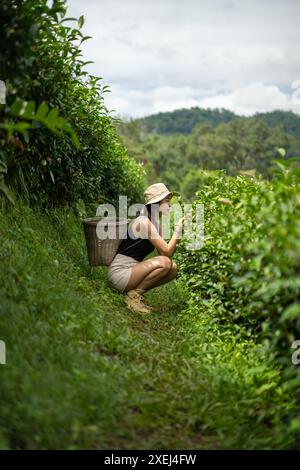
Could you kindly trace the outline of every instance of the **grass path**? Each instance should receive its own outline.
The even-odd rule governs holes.
[[[249,341],[240,342],[211,322],[206,314],[196,317],[186,311],[187,296],[179,280],[146,293],[149,302],[156,310],[148,316],[127,311],[122,296],[110,289],[107,283],[105,267],[90,270],[87,261],[81,227],[75,217],[61,211],[44,212],[31,210],[20,204],[12,211],[2,210],[0,230],[3,245],[0,255],[1,282],[0,339],[6,340],[7,364],[0,369],[0,401],[6,405],[0,407],[0,448],[84,448],[153,449],[276,448],[276,432],[272,429],[278,413],[277,402],[282,393],[277,386],[279,375],[262,351]],[[265,376],[271,386],[266,386]]]

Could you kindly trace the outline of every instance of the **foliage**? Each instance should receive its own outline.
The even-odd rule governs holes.
[[[26,143],[29,143],[29,136],[28,129],[33,127],[30,123],[42,124],[55,133],[59,134],[60,130],[69,133],[75,146],[80,147],[79,142],[77,137],[71,126],[70,126],[66,120],[59,116],[59,112],[57,108],[49,110],[49,108],[45,102],[40,103],[42,104],[35,111],[35,103],[32,101],[28,102],[17,99],[11,106],[10,111],[11,116],[21,118],[22,121],[0,124],[0,127],[7,130],[7,138],[9,142],[11,140],[15,132],[21,133]]]
[[[277,147],[284,147],[286,151],[285,159],[289,159],[300,153],[300,143],[292,136],[284,132],[280,126],[274,127],[269,127],[262,118],[255,117],[247,118],[235,118],[227,123],[222,123],[216,126],[206,123],[196,124],[190,135],[176,134],[170,135],[150,134],[145,132],[142,127],[138,128],[138,120],[123,125],[120,129],[124,143],[129,146],[131,155],[141,161],[147,162],[148,166],[152,166],[151,182],[158,179],[164,181],[175,189],[185,191],[185,177],[195,179],[195,174],[200,170],[225,170],[228,175],[236,175],[246,171],[253,171],[269,179],[273,177],[270,170]]]
[[[259,173],[265,177],[270,177],[269,169],[277,147],[284,147],[287,151],[287,158],[290,157],[292,152],[298,148],[300,152],[300,145],[291,137],[285,134],[278,128],[269,128],[262,120],[255,118],[241,118],[232,121],[227,124],[221,124],[216,129],[208,128],[203,129],[203,126],[196,126],[193,131],[188,143],[186,154],[187,161],[190,165],[207,169],[225,169],[228,174],[233,175],[237,174],[242,170],[254,169]]]
[[[263,119],[266,124],[271,127],[275,127],[279,126],[282,130],[284,132],[291,135],[300,141],[300,116],[291,111],[284,111],[277,110],[263,113],[257,113],[254,115],[262,119]]]
[[[201,108],[197,107],[178,109],[171,112],[163,112],[137,119],[133,122],[139,123],[145,134],[153,133],[156,134],[167,135],[182,134],[187,135],[191,134],[195,126],[202,124],[208,125],[214,128],[223,123],[225,124],[237,119],[243,119],[247,122],[249,118],[238,115],[224,108],[206,109]],[[253,117],[262,121],[270,127],[275,127],[280,126],[283,132],[289,134],[300,141],[300,116],[290,111],[275,110],[270,112],[263,113],[259,112],[255,113]]]
[[[216,179],[217,171],[205,170],[192,168],[185,176],[182,181],[180,187],[182,198],[186,201],[194,201],[196,192],[203,186],[209,186],[210,182],[214,184]],[[218,173],[222,175],[222,170]]]
[[[0,401],[6,405],[0,408],[0,446],[10,449],[226,449],[291,448],[294,437],[280,427],[281,419],[292,404],[289,392],[284,393],[280,384],[280,372],[267,354],[250,339],[241,339],[229,330],[225,331],[211,319],[209,310],[203,309],[201,316],[183,311],[186,294],[180,279],[146,294],[155,310],[148,318],[127,310],[121,295],[109,288],[105,267],[89,270],[81,220],[66,208],[49,209],[29,208],[16,198],[16,204],[13,208],[7,204],[0,209],[0,230],[2,245],[0,256],[1,295],[0,316],[0,339],[6,342],[7,364],[0,367]]]
[[[299,409],[300,369],[291,365],[291,344],[297,337],[300,325],[299,235],[300,179],[299,159],[293,159],[299,144],[288,132],[297,136],[297,122],[292,126],[292,115],[285,115],[284,125],[278,126],[278,112],[264,117],[238,118],[230,111],[182,110],[124,124],[112,118],[104,104],[104,95],[110,87],[101,85],[102,77],[87,75],[79,46],[89,37],[82,34],[83,19],[66,19],[66,1],[28,0],[3,0],[0,5],[3,26],[0,31],[0,69],[7,88],[7,104],[0,108],[0,189],[7,197],[0,200],[0,232],[2,243],[0,258],[0,331],[7,348],[7,365],[1,366],[0,409],[0,447],[10,449],[184,448],[221,449],[298,448],[300,432]],[[205,206],[205,244],[200,251],[189,251],[184,240],[177,254],[180,275],[178,280],[145,295],[155,309],[149,318],[127,311],[121,296],[108,286],[106,268],[91,270],[88,264],[81,220],[98,201],[115,202],[118,194],[127,194],[134,203],[140,198],[144,184],[141,164],[149,170],[148,182],[163,180],[173,189],[182,189],[183,196]],[[277,147],[282,158],[274,162],[274,152]]]
[[[291,359],[293,341],[299,338],[300,324],[300,312],[299,308],[300,292],[299,222],[300,218],[300,171],[298,159],[282,160],[274,161],[272,182],[261,179],[261,177],[245,176],[229,177],[225,174],[217,173],[214,179],[200,188],[196,195],[195,205],[204,203],[205,238],[203,247],[197,251],[181,250],[180,258],[183,271],[184,281],[188,287],[191,299],[190,311],[201,315],[204,308],[210,315],[212,321],[216,321],[235,332],[237,337],[252,337],[262,343],[274,361],[283,368],[282,380],[286,390],[299,388],[295,393],[298,397],[300,380],[299,370],[293,366]],[[293,412],[289,418],[290,426],[295,425]]]
[[[101,84],[102,77],[89,76],[83,67],[87,64],[81,58],[80,44],[89,38],[81,32],[84,21],[83,16],[79,20],[66,18],[67,7],[64,0],[55,0],[51,6],[44,0],[5,0],[1,2],[0,11],[3,23],[0,34],[0,67],[7,91],[7,105],[0,108],[0,121],[13,130],[13,136],[7,145],[3,131],[0,141],[0,159],[7,167],[5,182],[9,187],[26,196],[29,202],[53,206],[60,204],[74,204],[79,199],[89,203],[104,200],[115,202],[120,191],[124,191],[133,201],[140,198],[143,179],[140,167],[128,157],[127,150],[121,142],[114,121],[104,103],[104,94],[110,91],[108,86]],[[48,122],[52,118],[52,123],[60,121],[67,133],[53,135],[53,126],[49,128],[41,125],[39,120],[33,120],[28,139],[23,135],[24,125],[17,116],[12,116],[16,99],[24,101],[33,109],[34,105],[46,115],[49,107]],[[74,135],[78,136],[80,147],[74,146]],[[71,21],[76,21],[75,27],[68,26]]]
[[[175,134],[177,133],[187,135],[191,133],[195,125],[200,124],[206,124],[216,126],[221,123],[225,123],[230,121],[237,116],[232,112],[223,108],[211,110],[212,109],[204,109],[197,107],[192,107],[188,109],[178,109],[171,112],[161,112],[144,118],[140,118],[136,120],[141,126],[146,133],[171,134]]]

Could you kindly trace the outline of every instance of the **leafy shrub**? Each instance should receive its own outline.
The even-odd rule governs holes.
[[[60,204],[73,203],[80,199],[86,202],[108,200],[114,202],[121,191],[133,200],[140,198],[143,181],[140,166],[130,159],[118,135],[114,121],[104,103],[104,93],[110,91],[108,86],[101,85],[101,77],[90,76],[84,70],[85,62],[81,60],[80,44],[87,39],[80,30],[84,21],[83,17],[78,18],[77,27],[66,26],[66,21],[73,20],[65,18],[67,10],[65,0],[57,0],[49,7],[47,0],[26,0],[22,2],[3,0],[0,7],[0,13],[3,20],[0,36],[1,49],[0,54],[0,65],[7,90],[7,104],[0,109],[0,121],[8,124],[18,121],[18,117],[11,117],[11,108],[16,99],[35,103],[37,108],[44,101],[50,109],[57,109],[62,117],[67,121],[78,137],[80,144],[78,149],[74,144],[71,136],[66,133],[57,135],[38,121],[34,121],[28,138],[15,132],[7,143],[3,130],[0,136],[0,157],[7,170],[5,181],[10,187],[27,196],[28,200],[54,206]]]
[[[195,199],[195,195],[199,188],[205,185],[209,185],[211,180],[214,184],[216,177],[216,171],[205,170],[201,169],[192,168],[184,177],[180,187],[180,191],[184,199],[191,201]]]
[[[279,387],[280,374],[265,351],[248,338],[241,340],[230,330],[225,331],[201,309],[192,318],[180,310],[184,304],[183,285],[176,281],[146,293],[155,310],[147,319],[137,314],[129,314],[121,295],[108,287],[106,266],[90,271],[81,222],[69,208],[44,209],[30,208],[16,198],[15,206],[0,207],[0,232],[2,244],[0,255],[0,297],[0,338],[7,344],[7,366],[0,366],[0,402],[6,405],[0,407],[0,448],[21,449],[166,449],[221,449],[289,448],[292,441],[283,430],[284,442],[279,443],[274,427],[290,404],[290,396]]]
[[[204,309],[209,311],[212,321],[216,321],[235,331],[237,336],[251,336],[258,341],[263,343],[278,365],[283,367],[282,379],[288,388],[293,387],[299,390],[300,380],[300,372],[292,363],[292,343],[299,338],[300,326],[300,260],[299,241],[300,219],[300,167],[294,166],[295,160],[277,160],[273,169],[273,178],[271,182],[259,178],[243,176],[230,177],[220,172],[216,174],[213,183],[204,185],[197,193],[196,205],[200,203],[204,204],[204,226],[205,238],[203,247],[198,251],[187,251],[182,244],[180,252],[183,279],[190,293],[190,302],[189,311],[195,315]],[[293,420],[293,427],[299,432],[300,422]]]
[[[205,231],[205,242],[202,250],[191,252],[182,250],[181,256],[185,259],[184,270],[188,275],[187,283],[200,301],[222,302],[224,309],[224,318],[238,323],[243,322],[260,326],[262,320],[268,322],[270,315],[276,319],[290,303],[297,300],[299,293],[299,287],[295,281],[299,271],[300,260],[298,246],[299,214],[299,168],[292,168],[289,162],[278,161],[283,170],[273,182],[266,181],[261,178],[249,178],[245,176],[229,177],[221,172],[216,173],[214,180],[197,192],[197,199],[194,204],[204,203]]]

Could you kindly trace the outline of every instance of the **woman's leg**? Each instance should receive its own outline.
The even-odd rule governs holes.
[[[125,292],[137,288],[142,291],[148,290],[153,284],[158,282],[168,275],[172,268],[172,260],[165,256],[157,256],[142,262],[138,263],[132,268],[132,272],[130,278],[126,287]]]
[[[172,266],[169,272],[162,278],[153,283],[148,289],[148,290],[159,286],[165,283],[169,282],[175,278],[176,278],[177,274],[177,267],[176,263],[172,261]],[[139,286],[138,287],[139,289]]]

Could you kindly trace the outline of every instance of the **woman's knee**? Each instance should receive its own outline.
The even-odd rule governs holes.
[[[172,266],[172,260],[166,256],[159,256],[159,260],[160,266],[161,267],[167,272],[171,270]]]
[[[173,271],[176,276],[178,271],[177,265],[173,260],[172,262],[172,271]]]

